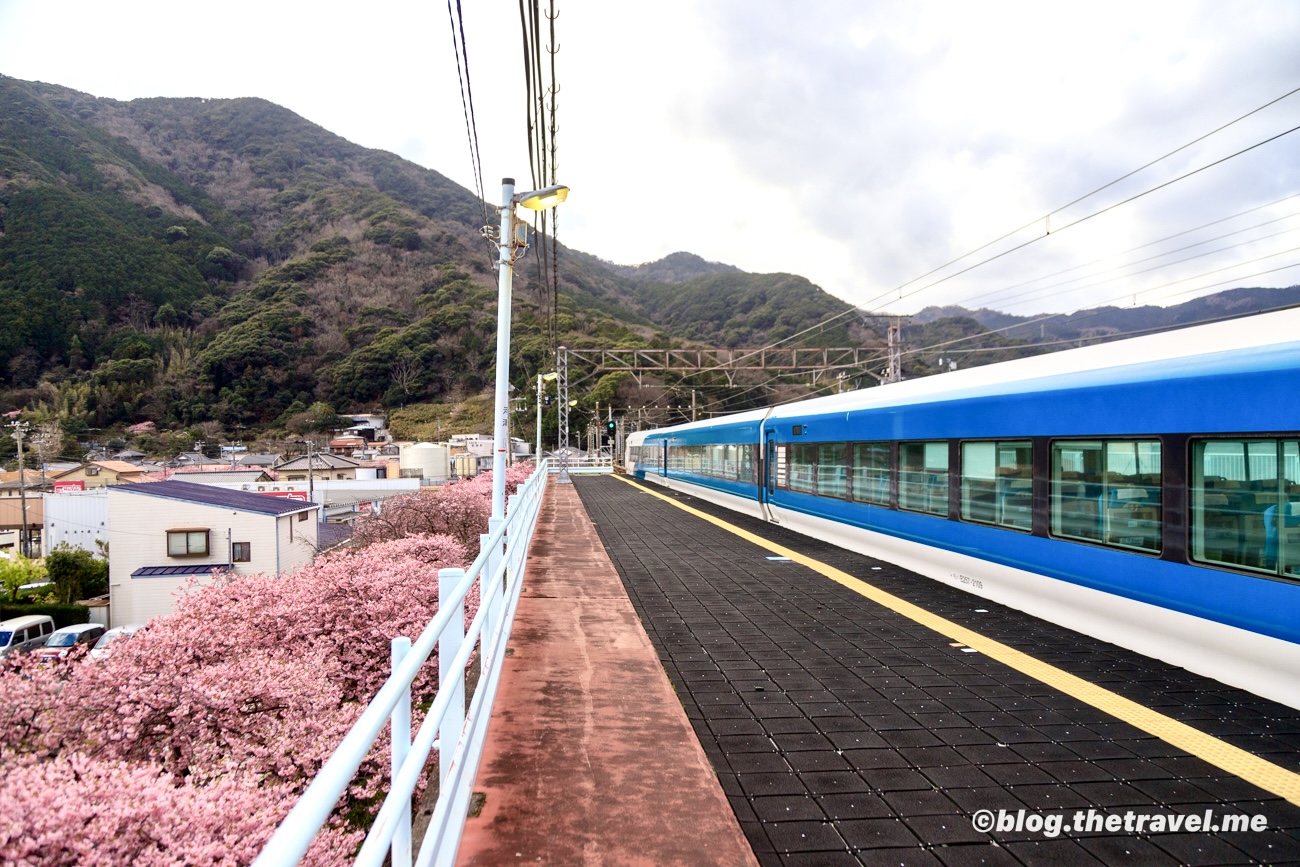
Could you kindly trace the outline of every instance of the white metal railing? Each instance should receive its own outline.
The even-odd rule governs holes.
[[[434,747],[438,749],[439,795],[415,865],[452,867],[457,854],[522,583],[529,545],[534,533],[548,475],[545,461],[509,501],[506,518],[490,521],[489,533],[482,535],[480,553],[468,570],[439,569],[439,606],[437,614],[414,642],[404,636],[392,639],[392,673],[259,854],[253,867],[281,867],[298,864],[353,778],[387,721],[392,729],[391,785],[354,864],[380,867],[391,852],[391,867],[408,867],[412,864],[411,799]],[[438,651],[439,681],[437,693],[415,736],[411,738],[411,685],[434,649]],[[476,645],[479,649],[480,676],[467,712],[465,672]],[[465,598],[477,579],[480,583],[480,607],[468,627],[464,626]]]
[[[606,456],[578,456],[570,455],[566,461],[561,457],[551,456],[550,460],[550,473],[559,473],[562,468],[570,473],[591,474],[610,473],[614,471],[614,462],[612,457]]]

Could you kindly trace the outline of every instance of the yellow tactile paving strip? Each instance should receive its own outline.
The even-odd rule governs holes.
[[[655,497],[776,555],[786,557],[864,597],[947,637],[977,650],[993,659],[1156,737],[1206,762],[1286,800],[1300,807],[1300,775],[1103,688],[928,611],[835,568],[641,486],[620,475],[619,479]]]

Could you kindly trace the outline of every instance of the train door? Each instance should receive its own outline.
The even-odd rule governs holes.
[[[762,517],[770,522],[776,523],[777,519],[771,508],[771,499],[776,490],[778,459],[778,452],[775,440],[775,431],[767,430],[764,434],[763,440],[762,471],[762,483],[760,487],[760,505]]]
[[[668,444],[667,440],[663,440],[662,443],[660,465],[660,473],[661,477],[666,477],[668,473]]]

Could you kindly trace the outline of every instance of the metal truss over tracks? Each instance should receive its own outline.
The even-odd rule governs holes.
[[[561,346],[557,352],[571,361],[578,361],[604,372],[625,371],[631,373],[641,385],[641,374],[653,372],[687,373],[720,372],[728,378],[729,384],[734,384],[734,375],[741,371],[774,371],[811,374],[815,379],[829,371],[854,371],[884,382],[887,374],[877,369],[887,360],[887,350],[867,347],[727,349],[712,348],[694,349],[571,349]]]

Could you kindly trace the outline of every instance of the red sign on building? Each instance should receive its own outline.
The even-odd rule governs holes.
[[[260,491],[257,492],[269,496],[305,502],[309,501],[307,492],[303,491]]]

